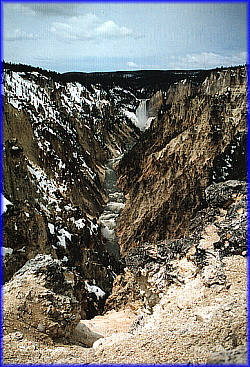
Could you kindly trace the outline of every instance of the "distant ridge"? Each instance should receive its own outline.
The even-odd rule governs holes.
[[[110,87],[119,86],[134,92],[138,98],[144,98],[152,95],[152,93],[162,89],[166,90],[169,85],[179,82],[181,80],[186,79],[194,85],[198,84],[204,80],[211,72],[211,70],[216,70],[220,71],[228,67],[222,67],[209,70],[149,70],[127,71],[103,72],[72,72],[60,73],[49,70],[45,70],[39,67],[34,67],[29,65],[8,63],[9,62],[3,62],[3,68],[19,72],[34,72],[36,71],[63,83],[70,82],[79,82],[87,86],[91,86],[91,84],[101,84],[104,89],[108,90]],[[238,68],[236,67],[231,67],[231,69]]]

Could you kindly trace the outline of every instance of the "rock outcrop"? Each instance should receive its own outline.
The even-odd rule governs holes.
[[[34,329],[34,335],[42,333],[44,337],[49,336],[52,340],[61,338],[68,339],[73,333],[81,317],[80,310],[80,305],[75,296],[74,291],[73,284],[66,280],[63,270],[61,262],[52,258],[50,255],[37,255],[36,257],[25,264],[6,285],[4,289],[4,320],[5,328],[13,332],[17,327],[26,334],[30,329]]]
[[[9,282],[7,282],[4,288],[4,321],[5,329],[10,333],[16,330],[24,330],[23,337],[30,336],[31,329],[34,338],[40,340],[48,338],[51,340],[58,340],[76,342],[88,347],[92,346],[94,342],[102,336],[89,330],[87,326],[80,323],[81,319],[91,318],[97,313],[102,311],[105,298],[105,293],[98,287],[86,281],[79,282],[79,278],[76,274],[69,271],[59,259],[53,259],[50,255],[38,254],[35,258],[30,260],[20,269],[15,274]],[[93,305],[97,308],[93,312]]]
[[[71,338],[72,341],[86,347],[92,347],[95,342],[101,338],[103,338],[103,336],[101,334],[91,331],[87,326],[82,323],[79,322],[75,329],[72,337]]]
[[[125,257],[125,262],[136,283],[140,290],[140,294],[144,301],[144,305],[149,311],[159,302],[170,285],[175,284],[180,285],[188,283],[190,280],[199,276],[202,284],[206,287],[218,286],[227,287],[228,283],[224,271],[223,259],[227,256],[238,255],[247,256],[246,229],[247,206],[246,193],[246,183],[242,181],[226,181],[226,182],[214,184],[208,187],[206,191],[207,208],[200,210],[192,220],[190,226],[190,233],[181,239],[168,240],[152,243],[145,243],[139,246],[135,246]]]
[[[98,316],[92,320],[80,321],[94,332],[105,336],[94,342],[93,348],[84,348],[80,341],[73,345],[59,343],[49,344],[47,340],[37,340],[32,333],[32,329],[28,331],[28,335],[16,330],[12,333],[6,326],[4,338],[4,363],[11,364],[15,363],[22,364],[102,364],[106,365],[115,364],[162,364],[203,365],[209,362],[229,365],[237,363],[248,365],[245,351],[246,341],[246,274],[247,260],[241,255],[233,255],[224,258],[224,270],[229,283],[230,287],[213,286],[209,287],[204,286],[198,274],[195,279],[191,277],[185,284],[171,284],[161,302],[154,307],[151,315],[144,314],[143,319],[139,316],[134,320],[134,315],[114,311],[103,316]],[[127,316],[125,320],[125,329],[122,325],[124,316]],[[127,325],[130,319],[131,328]],[[100,322],[103,317],[105,322]]]

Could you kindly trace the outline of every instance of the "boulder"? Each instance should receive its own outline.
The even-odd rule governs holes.
[[[61,338],[66,339],[72,335],[80,319],[80,305],[74,295],[74,290],[72,284],[65,279],[64,272],[61,261],[53,259],[50,255],[46,255],[39,254],[35,258],[28,261],[14,276],[4,287],[4,297],[5,311],[4,316],[6,324],[11,330],[11,321],[16,322],[16,326],[25,325],[25,331],[36,329],[40,333],[47,335],[53,340]]]
[[[92,331],[84,324],[85,323],[79,322],[74,332],[73,338],[74,342],[76,342],[83,345],[87,347],[92,347],[95,341],[96,341],[104,337],[100,334]]]

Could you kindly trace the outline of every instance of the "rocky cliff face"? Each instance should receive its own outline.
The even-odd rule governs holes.
[[[126,205],[119,219],[117,229],[120,239],[121,251],[124,255],[132,250],[134,246],[139,246],[145,242],[153,242],[165,239],[176,238],[188,233],[191,219],[199,209],[206,207],[205,196],[205,190],[210,184],[231,179],[246,179],[245,160],[246,132],[246,71],[244,67],[233,68],[213,71],[202,83],[193,83],[187,80],[171,85],[161,99],[159,93],[152,100],[151,104],[155,104],[158,111],[158,116],[147,131],[142,135],[139,142],[125,155],[118,168],[119,182],[120,186],[125,193]]]
[[[33,258],[38,254],[50,254],[55,258],[60,259],[71,269],[76,270],[82,278],[94,281],[108,294],[111,290],[114,276],[112,265],[101,234],[100,226],[97,220],[107,200],[103,184],[104,180],[104,163],[108,158],[121,153],[138,138],[140,131],[126,115],[127,109],[135,110],[137,102],[135,97],[129,92],[117,87],[110,90],[108,95],[100,85],[87,88],[79,83],[61,83],[38,71],[18,72],[6,68],[5,73],[4,140],[4,197],[9,201],[4,214],[4,250],[6,254],[4,261],[5,280],[9,280],[16,271],[28,260]]]

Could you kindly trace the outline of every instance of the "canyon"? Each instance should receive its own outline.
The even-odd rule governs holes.
[[[246,194],[246,66],[194,71],[150,71],[103,73],[73,73],[59,74],[24,65],[16,65],[4,63],[4,147],[3,151],[4,175],[2,203],[4,230],[2,253],[4,273],[4,363],[89,364],[181,363],[190,364],[246,364],[246,261],[247,257],[246,234],[247,201]]]

